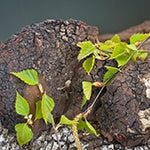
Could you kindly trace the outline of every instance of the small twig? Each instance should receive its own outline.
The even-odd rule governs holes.
[[[59,150],[62,150],[58,136],[56,126],[55,128],[55,124],[53,127],[55,135],[56,135],[56,139],[59,147]]]
[[[138,51],[145,43],[147,41],[150,39],[150,36],[149,36],[144,40],[143,40],[139,46],[137,47]]]
[[[54,139],[52,142],[52,144],[50,150],[53,150],[54,143]]]
[[[100,95],[106,86],[111,80],[114,76],[117,76],[115,75],[119,73],[119,71],[115,73],[104,83],[104,85],[103,86],[98,93],[91,105],[82,113],[83,115],[83,116],[88,113],[90,113],[90,112],[95,104]]]
[[[72,132],[75,140],[76,146],[78,150],[82,150],[82,148],[79,137],[77,126],[77,124],[72,124]]]
[[[75,140],[76,146],[78,150],[82,150],[82,146],[80,142],[78,131],[77,126],[77,124],[72,124],[72,132]],[[81,112],[80,114],[76,115],[74,119],[75,122],[78,122],[83,116],[83,115]]]
[[[57,132],[57,128],[56,128],[54,120],[51,114],[50,117],[52,125],[56,138],[59,148],[59,150],[62,150],[58,136]]]

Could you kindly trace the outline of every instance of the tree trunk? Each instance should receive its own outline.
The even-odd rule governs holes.
[[[107,91],[104,96],[100,98],[101,103],[101,107],[97,110],[96,115],[98,121],[101,127],[101,131],[103,135],[109,139],[110,141],[115,140],[123,145],[133,147],[131,146],[136,146],[140,144],[145,144],[150,138],[150,98],[149,94],[150,72],[150,55],[144,62],[139,61],[131,64],[121,73],[119,74],[107,89]],[[119,34],[126,42],[129,38],[134,32],[150,32],[150,22],[146,22],[142,24],[131,28],[124,31]],[[150,39],[143,46],[146,50],[150,50]],[[149,24],[149,26],[145,25]]]
[[[3,43],[0,44],[0,108],[0,119],[3,125],[8,128],[12,131],[14,130],[14,125],[19,122],[22,122],[22,116],[18,116],[15,111],[15,102],[16,90],[27,99],[29,103],[31,108],[29,113],[35,114],[35,102],[41,99],[41,94],[36,86],[28,86],[14,76],[9,73],[12,72],[18,72],[23,70],[32,68],[37,70],[39,74],[40,82],[46,91],[46,93],[54,99],[55,103],[55,108],[53,113],[56,120],[63,114],[65,114],[72,119],[76,113],[79,113],[82,100],[81,87],[81,81],[84,79],[89,78],[82,69],[81,74],[77,71],[80,66],[80,64],[77,59],[79,49],[76,45],[78,42],[88,40],[96,41],[98,36],[98,29],[95,27],[88,26],[83,22],[70,19],[65,21],[59,20],[47,20],[41,23],[28,26],[24,28],[19,32],[14,34],[7,40]],[[65,87],[66,81],[71,82],[69,86]],[[39,123],[35,123],[38,130],[40,126]]]

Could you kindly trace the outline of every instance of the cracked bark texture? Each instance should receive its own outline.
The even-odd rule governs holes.
[[[12,72],[18,72],[23,70],[32,68],[37,70],[39,74],[40,78],[40,83],[42,84],[48,95],[52,97],[55,101],[55,109],[53,113],[56,120],[60,117],[61,114],[65,114],[70,118],[74,117],[75,114],[79,112],[82,100],[81,87],[81,81],[84,79],[91,80],[91,77],[85,75],[85,72],[81,68],[81,64],[77,60],[77,56],[79,52],[79,48],[77,48],[76,44],[81,41],[89,40],[96,41],[98,34],[98,29],[95,27],[88,26],[83,22],[70,19],[65,21],[61,20],[47,20],[41,23],[27,26],[19,32],[14,34],[7,40],[3,43],[0,44],[0,119],[3,126],[7,127],[10,131],[14,131],[14,125],[19,122],[22,122],[22,117],[16,114],[14,106],[15,102],[16,90],[27,99],[30,105],[31,109],[31,113],[35,113],[35,102],[41,99],[41,95],[36,86],[28,86],[14,76],[9,73]],[[34,131],[38,130],[43,126],[37,122]],[[69,87],[62,88],[65,84],[66,81],[72,81]],[[80,67],[81,72],[77,71]]]
[[[97,119],[101,127],[101,131],[104,136],[107,137],[109,141],[111,141],[115,140],[122,144],[123,145],[133,147],[131,146],[136,146],[140,144],[145,144],[150,138],[150,115],[149,111],[150,105],[150,100],[147,96],[146,92],[149,87],[149,84],[147,88],[146,85],[143,81],[148,81],[149,83],[150,75],[150,56],[143,62],[137,62],[130,65],[121,73],[117,76],[111,84],[107,87],[107,91],[104,96],[100,99],[102,103],[101,107],[98,109],[96,113]],[[150,50],[150,39],[144,46],[145,48]],[[144,112],[143,116],[139,115],[141,111]],[[142,123],[141,118],[142,116],[144,120],[144,124]],[[146,127],[146,122],[148,122],[147,126]]]

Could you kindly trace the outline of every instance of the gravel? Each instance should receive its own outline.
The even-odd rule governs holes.
[[[3,150],[25,150],[29,149],[34,150],[58,150],[58,146],[55,134],[50,134],[50,132],[44,131],[38,138],[34,139],[33,139],[31,143],[21,148],[17,143],[15,133],[8,133],[8,129],[7,129],[3,127],[2,126],[0,122],[0,149]],[[82,144],[83,150],[123,150],[121,149],[128,150],[149,150],[150,148],[150,140],[148,144],[144,146],[141,146],[133,148],[123,147],[119,144],[110,144],[105,140],[104,139],[103,143],[94,148],[91,147],[90,142],[84,141],[82,139]],[[58,138],[59,136],[61,146],[63,150],[76,150],[76,146],[75,145],[73,136],[71,132],[70,128],[66,127],[61,127],[58,132]],[[96,144],[96,140],[91,141],[93,144],[93,146],[95,142]],[[100,141],[99,143],[101,143]]]

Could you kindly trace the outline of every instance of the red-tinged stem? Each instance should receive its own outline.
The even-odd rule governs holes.
[[[98,93],[91,105],[82,113],[84,115],[82,116],[87,115],[91,112],[91,111],[97,100],[104,89],[109,82],[109,80],[110,82],[112,78],[116,76],[119,72],[119,71],[115,73],[104,83],[104,85],[103,86]],[[143,40],[139,46],[137,48],[138,50],[144,45],[146,41],[150,39],[150,36],[148,37],[144,40]],[[119,69],[121,70],[125,67],[123,66]],[[134,53],[133,54],[134,56]]]

